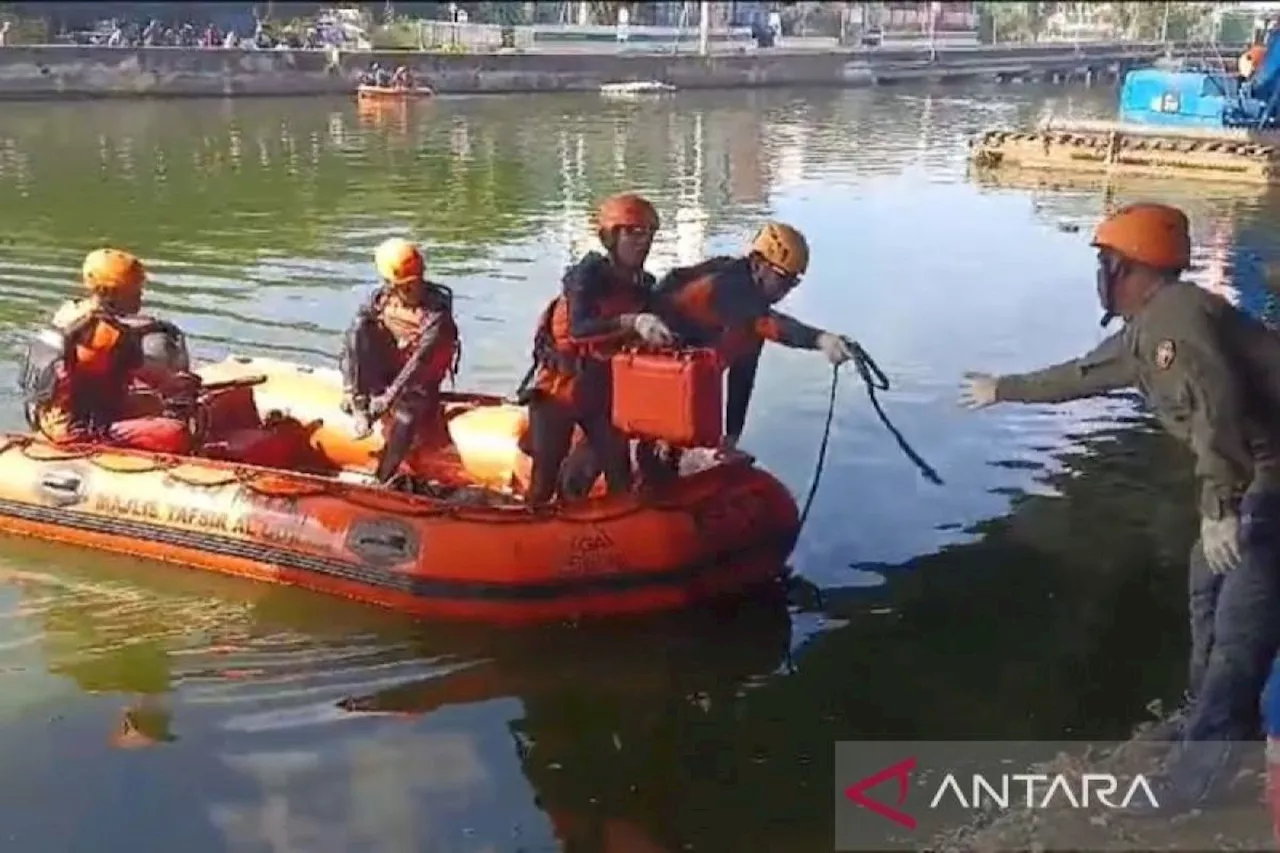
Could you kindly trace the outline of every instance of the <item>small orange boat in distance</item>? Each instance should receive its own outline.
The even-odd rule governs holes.
[[[520,447],[525,410],[488,394],[448,394],[449,446],[411,460],[416,487],[404,489],[367,484],[382,442],[378,435],[355,439],[351,419],[338,408],[341,384],[337,371],[266,359],[235,357],[199,368],[206,388],[200,409],[202,449],[195,457],[173,457],[98,447],[56,447],[25,434],[0,435],[0,531],[178,564],[350,598],[423,617],[526,623],[667,611],[776,584],[799,529],[797,503],[778,479],[748,463],[708,464],[644,495],[603,496],[534,512],[521,501],[529,464]],[[265,442],[287,450],[289,469],[259,467],[243,461]]]
[[[368,85],[358,85],[357,90],[357,99],[361,101],[409,101],[427,99],[435,96],[435,90],[426,86],[404,87],[383,87]]]

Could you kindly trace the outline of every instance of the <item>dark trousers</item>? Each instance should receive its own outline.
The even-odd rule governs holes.
[[[597,455],[589,443],[583,442],[573,448],[563,467],[560,490],[563,497],[581,497],[586,495],[602,472]],[[662,454],[655,443],[641,440],[636,443],[636,463],[645,483],[669,481],[677,477],[683,451],[678,448],[670,448]]]
[[[1261,695],[1280,645],[1280,492],[1249,493],[1242,502],[1241,563],[1223,576],[1209,571],[1200,541],[1193,547],[1189,579],[1189,602],[1192,642],[1188,676],[1191,701],[1182,735],[1169,760],[1170,781],[1187,800],[1197,803],[1234,775],[1240,755],[1230,745],[1254,739],[1258,732]]]
[[[538,394],[529,404],[529,433],[532,462],[531,480],[527,500],[530,505],[545,504],[553,498],[561,481],[561,469],[570,453],[575,426],[582,428],[593,464],[598,460],[584,491],[589,490],[597,471],[603,471],[611,494],[629,491],[632,479],[627,441],[612,424],[607,407],[573,407]],[[578,483],[586,474],[580,471],[566,471],[566,479]]]

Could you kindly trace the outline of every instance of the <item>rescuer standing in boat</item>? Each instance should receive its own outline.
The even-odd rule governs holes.
[[[1158,796],[1162,814],[1197,806],[1232,778],[1237,759],[1231,743],[1251,740],[1258,732],[1259,698],[1280,642],[1280,467],[1280,337],[1218,296],[1178,279],[1190,260],[1189,223],[1183,211],[1159,204],[1137,204],[1122,208],[1098,226],[1092,243],[1098,250],[1098,291],[1106,323],[1117,314],[1126,325],[1085,356],[1032,373],[999,377],[968,373],[961,401],[975,410],[1000,402],[1049,403],[1079,399],[1135,385],[1168,432],[1191,447],[1199,482],[1200,538],[1192,550],[1189,583],[1192,644],[1189,672],[1189,703]]]
[[[561,468],[571,448],[575,429],[579,427],[606,478],[609,494],[628,491],[633,480],[627,439],[611,424],[611,357],[623,343],[637,339],[658,346],[672,343],[671,331],[648,307],[654,277],[643,270],[660,220],[651,202],[628,192],[608,198],[599,207],[596,218],[598,236],[607,253],[589,252],[564,274],[561,293],[544,309],[535,332],[533,386],[528,392],[531,477],[527,500],[530,505],[543,505],[554,497]]]
[[[727,370],[724,452],[734,453],[743,430],[764,341],[773,341],[788,347],[821,351],[834,366],[853,358],[854,343],[840,335],[806,325],[773,308],[795,288],[808,268],[810,251],[805,237],[793,226],[769,221],[755,235],[744,257],[716,257],[694,266],[670,271],[658,285],[655,298],[659,313],[668,323],[683,345],[716,347]]]
[[[460,353],[460,336],[453,314],[451,289],[425,279],[425,257],[419,246],[397,237],[384,241],[375,252],[375,267],[383,283],[360,310],[345,336],[340,360],[344,386],[342,408],[356,419],[356,431],[362,437],[370,433],[373,422],[384,419],[385,445],[375,476],[379,482],[388,482],[415,447],[433,447],[445,442],[447,434],[440,397],[440,384],[455,373]]]
[[[140,314],[146,275],[142,262],[127,252],[106,248],[90,252],[83,262],[82,279],[89,297],[61,305],[50,322],[30,343],[20,378],[26,413],[31,426],[56,443],[100,442],[159,453],[186,453],[191,445],[190,421],[200,380],[189,372],[189,358],[184,338],[176,326]],[[131,417],[127,406],[136,399],[129,394],[135,380],[148,387],[164,401],[163,413],[155,416]]]

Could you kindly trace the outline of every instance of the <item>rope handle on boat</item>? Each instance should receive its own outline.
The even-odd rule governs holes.
[[[877,392],[890,390],[890,382],[887,376],[867,351],[858,343],[850,342],[853,353],[853,364],[863,382],[873,409],[881,422],[894,437],[900,449],[916,466],[927,480],[939,486],[945,484],[934,468],[925,461],[890,420],[878,399]],[[835,365],[832,369],[824,427],[811,484],[800,515],[798,532],[805,524],[817,492],[824,469],[833,421],[840,378],[840,365]]]

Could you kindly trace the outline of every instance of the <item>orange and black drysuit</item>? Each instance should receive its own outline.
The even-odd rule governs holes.
[[[657,284],[654,297],[658,313],[685,346],[716,348],[727,371],[725,426],[726,435],[739,436],[744,426],[763,344],[767,340],[794,348],[817,350],[821,331],[773,309],[754,282],[749,259],[745,257],[716,257],[694,266],[672,270]]]
[[[534,505],[545,503],[554,496],[561,465],[569,454],[576,426],[580,429],[605,475],[610,493],[627,491],[631,484],[631,468],[627,440],[611,423],[612,380],[609,359],[633,332],[623,324],[624,315],[646,313],[654,277],[644,271],[625,273],[601,253],[590,252],[564,274],[561,293],[544,309],[535,335],[533,388],[529,398],[529,447],[532,463],[528,502]]]
[[[68,303],[56,314],[52,324],[33,338],[22,366],[20,380],[28,423],[55,443],[106,442],[124,447],[163,453],[187,453],[191,447],[190,421],[200,381],[187,371],[186,347],[181,334],[173,324],[138,315],[119,315],[105,311],[93,311],[73,324],[62,322],[60,318],[85,314],[82,303]],[[159,416],[129,417],[130,385],[136,380],[154,388],[166,402],[164,410]]]
[[[445,442],[447,435],[440,398],[440,385],[456,373],[461,351],[460,335],[452,311],[453,293],[447,286],[421,280],[416,300],[405,300],[395,286],[381,287],[361,309],[345,334],[340,362],[346,397],[354,403],[355,410],[381,417],[380,404],[388,406],[391,417],[384,421],[385,448],[376,475],[379,481],[387,482],[415,447],[434,447]]]

